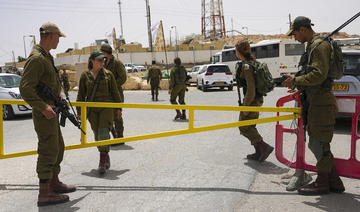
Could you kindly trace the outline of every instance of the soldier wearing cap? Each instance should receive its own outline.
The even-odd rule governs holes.
[[[305,98],[309,105],[307,117],[308,123],[307,129],[309,136],[309,141],[308,146],[315,156],[317,160],[316,166],[318,175],[316,181],[298,189],[299,194],[310,195],[325,194],[330,192],[343,193],[345,189],[341,180],[337,173],[335,161],[330,149],[330,143],[332,139],[334,130],[335,118],[337,111],[336,99],[331,91],[332,80],[327,76],[330,64],[330,60],[332,53],[332,49],[329,42],[322,40],[312,29],[313,24],[309,18],[303,16],[299,16],[292,22],[291,27],[287,34],[289,36],[294,36],[295,40],[303,43],[307,42],[306,51],[300,60],[299,67],[307,67],[309,51],[313,51],[310,58],[310,70],[299,76],[288,76],[283,85],[290,88],[296,87]],[[318,46],[314,48],[317,44]]]
[[[32,111],[34,127],[38,137],[38,157],[36,170],[39,178],[39,185],[38,206],[61,203],[69,201],[69,196],[58,193],[63,193],[72,192],[76,190],[75,186],[66,185],[59,181],[60,165],[63,159],[64,149],[64,143],[61,131],[59,125],[59,116],[53,111],[54,101],[46,98],[39,95],[38,87],[44,85],[50,88],[55,95],[60,97],[61,87],[58,72],[54,65],[54,61],[49,51],[52,49],[56,49],[59,41],[59,37],[66,37],[54,23],[44,23],[40,29],[40,43],[34,47],[24,67],[24,72],[21,80],[19,89],[24,100],[32,106]]]
[[[105,55],[100,50],[95,50],[90,55],[88,62],[88,71],[83,72],[80,78],[78,95],[77,96],[77,101],[100,102],[114,102],[121,103],[123,100],[119,93],[116,80],[112,72],[104,68],[103,67]],[[94,134],[96,141],[106,140],[110,139],[110,131],[113,125],[114,111],[118,119],[122,118],[121,108],[111,109],[113,108],[99,108],[88,108],[88,112],[87,116]],[[100,153],[100,157],[98,171],[100,174],[104,174],[110,167],[110,159],[109,154],[110,148],[107,144],[106,146],[97,146]],[[79,119],[81,115],[81,108],[77,107]]]
[[[185,67],[181,65],[181,59],[178,57],[174,59],[175,67],[172,68],[170,73],[169,86],[168,94],[170,94],[170,100],[171,104],[178,104],[185,105],[185,100],[184,102],[186,87],[186,81],[187,73]],[[184,109],[181,114],[180,110],[176,109],[176,115],[174,119],[175,120],[179,119],[184,120],[186,120],[186,114]],[[178,97],[178,103],[176,100]]]
[[[151,89],[152,101],[158,101],[158,97],[159,91],[158,93],[160,81],[162,78],[162,74],[160,69],[156,64],[155,60],[152,61],[152,65],[149,69],[147,78],[147,82],[148,84],[150,80]]]
[[[109,44],[105,43],[101,45],[101,49],[100,49],[106,57],[104,68],[112,72],[114,76],[117,83],[117,87],[122,100],[121,102],[124,102],[124,95],[123,91],[122,86],[126,81],[127,77],[125,68],[122,62],[116,58],[112,55],[112,48]],[[123,118],[118,119],[116,114],[116,110],[114,110],[114,123],[115,127],[112,127],[111,132],[114,138],[122,138],[123,136],[124,129]],[[125,143],[121,143],[117,144],[113,144],[113,146],[118,145],[122,145]]]

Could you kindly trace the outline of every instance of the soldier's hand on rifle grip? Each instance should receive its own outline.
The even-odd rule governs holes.
[[[291,89],[294,87],[294,77],[290,75],[283,75],[288,78],[282,83],[283,86],[288,88]]]
[[[47,119],[51,119],[56,117],[56,114],[53,110],[54,106],[52,106],[48,105],[42,113]]]

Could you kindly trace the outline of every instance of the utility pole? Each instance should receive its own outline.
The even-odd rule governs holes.
[[[14,51],[12,51],[13,59],[13,66],[16,68],[15,56]]]
[[[171,28],[169,31],[170,35],[170,41],[169,44],[171,48],[172,45],[171,32]]]
[[[24,34],[23,39],[24,49],[25,59],[27,57],[26,52],[25,38],[26,36]]]
[[[152,53],[153,51],[152,39],[151,24],[151,20],[150,9],[149,0],[145,0],[146,4],[146,14],[147,20],[148,30],[148,34],[149,46],[151,50]]]
[[[120,22],[120,27],[121,31],[120,38],[123,38],[123,24],[122,20],[121,5],[121,0],[118,1],[119,8]]]
[[[231,22],[232,30],[231,29],[232,33],[232,38],[234,35],[234,29],[233,22],[233,18],[231,18]]]
[[[291,27],[291,14],[289,12],[289,30]]]

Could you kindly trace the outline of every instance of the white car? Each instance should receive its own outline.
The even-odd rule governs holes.
[[[20,79],[21,81],[21,76],[14,74],[0,73],[0,99],[15,100],[22,100],[19,89]],[[31,114],[32,110],[31,106],[27,105],[5,105],[4,103],[3,108],[3,119],[6,120],[14,118],[15,115]]]
[[[129,73],[132,72],[146,71],[146,68],[144,66],[131,63],[126,63],[124,64],[126,71],[127,72]]]
[[[187,72],[188,76],[192,77],[187,81],[190,83],[196,83],[197,79],[197,76],[201,68],[201,66],[199,65],[197,66],[193,66],[191,70]]]
[[[228,65],[224,64],[209,64],[207,65],[203,65],[200,70],[197,76],[197,88],[201,89],[205,92],[209,88],[216,87],[220,87],[218,88],[222,89],[226,87],[229,89],[227,90],[233,90],[233,77]]]

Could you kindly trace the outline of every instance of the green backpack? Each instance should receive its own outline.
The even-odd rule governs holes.
[[[261,95],[264,96],[265,96],[274,89],[275,85],[271,74],[266,63],[257,62],[251,61],[247,61],[246,64],[248,64],[253,68],[255,81],[256,87],[256,92]]]
[[[317,37],[324,40],[323,41],[319,42],[313,49],[312,48],[308,57],[308,65],[310,65],[311,59],[310,61],[311,55],[312,53],[315,48],[321,44],[321,42],[325,41],[329,42],[332,49],[330,61],[330,65],[327,78],[328,77],[332,80],[336,80],[340,79],[343,75],[344,69],[344,64],[342,52],[341,48],[338,46],[337,42],[330,38],[327,39],[329,40],[325,40],[323,39],[325,38]]]

